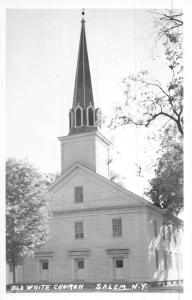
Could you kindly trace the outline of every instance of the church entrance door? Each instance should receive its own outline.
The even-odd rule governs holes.
[[[44,281],[48,281],[49,279],[49,263],[48,259],[44,259],[46,260],[41,260],[40,263],[40,280]]]
[[[123,258],[117,257],[119,258],[114,258],[113,262],[114,274],[114,278],[115,280],[119,280],[124,279],[124,262]]]
[[[85,265],[84,258],[80,258],[82,259],[75,259],[75,279],[78,280],[85,280]]]

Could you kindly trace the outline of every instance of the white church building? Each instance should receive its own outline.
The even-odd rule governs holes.
[[[22,282],[120,282],[175,280],[182,279],[182,265],[181,232],[172,230],[170,226],[164,224],[164,215],[163,210],[148,201],[113,182],[109,178],[109,173],[107,161],[109,157],[109,150],[111,143],[100,131],[100,110],[95,108],[91,80],[85,32],[85,21],[82,17],[80,41],[72,108],[69,113],[69,135],[58,138],[61,144],[61,175],[58,180],[51,185],[50,192],[52,196],[50,206],[51,215],[50,222],[50,238],[41,248],[36,251],[34,257],[25,258],[22,270],[18,280]]]

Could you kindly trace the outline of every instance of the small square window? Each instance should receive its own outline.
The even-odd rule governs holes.
[[[78,262],[77,260],[77,265],[78,269],[84,269],[84,260],[79,260]]]
[[[119,259],[117,260],[116,261],[116,268],[123,268],[123,259]]]
[[[42,264],[42,269],[44,270],[48,270],[48,261],[43,261]]]
[[[83,187],[82,186],[78,186],[74,188],[74,199],[75,203],[79,203],[83,202]]]

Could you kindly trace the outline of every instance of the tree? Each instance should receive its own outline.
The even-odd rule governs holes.
[[[130,75],[124,79],[125,89],[125,102],[120,104],[115,107],[115,111],[109,127],[115,128],[123,125],[132,124],[136,126],[143,126],[148,127],[156,122],[155,132],[158,132],[158,137],[161,141],[160,150],[160,156],[155,167],[155,174],[154,178],[150,180],[150,187],[146,194],[155,204],[165,209],[168,218],[181,212],[183,208],[183,146],[182,142],[183,136],[183,46],[182,48],[183,39],[182,28],[183,30],[182,12],[177,10],[173,11],[166,10],[165,12],[152,11],[155,18],[154,22],[156,30],[156,40],[159,44],[162,41],[169,78],[165,84],[156,79],[147,71],[142,71],[135,75]]]
[[[150,186],[146,194],[146,195],[150,197],[155,205],[159,206],[165,210],[165,216],[167,220],[171,221],[171,215],[172,216],[177,216],[183,209],[183,155],[182,138],[177,139],[175,138],[170,139],[170,134],[171,130],[169,129],[166,134],[166,138],[164,138],[162,142],[162,146],[161,150],[162,154],[159,158],[155,170],[155,174],[154,178],[150,180]]]
[[[49,195],[47,191],[47,187],[48,183],[41,174],[40,174],[28,163],[24,161],[17,161],[14,159],[9,159],[6,163],[6,256],[7,262],[13,267],[13,282],[16,282],[15,273],[16,267],[21,264],[25,256],[33,254],[36,247],[38,247],[48,239],[48,211]]]
[[[111,121],[110,126],[114,128],[120,126],[127,124],[133,124],[137,126],[143,126],[147,127],[153,123],[154,121],[158,119],[160,124],[166,126],[170,122],[177,127],[179,134],[183,136],[183,72],[182,26],[183,22],[181,19],[182,17],[182,13],[170,11],[164,14],[165,13],[152,12],[156,15],[155,26],[158,30],[157,36],[163,43],[166,61],[168,69],[169,77],[167,84],[160,83],[159,80],[153,78],[153,76],[147,71],[142,71],[135,75],[130,75],[124,79],[126,99],[124,103],[116,106],[114,115]]]

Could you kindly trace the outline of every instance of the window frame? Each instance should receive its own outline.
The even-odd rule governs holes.
[[[83,126],[83,108],[78,104],[74,111],[75,115],[75,127],[78,128]],[[81,120],[80,125],[77,125],[77,110],[80,109],[80,114],[81,118],[80,122]]]
[[[116,258],[115,261],[115,268],[118,269],[123,269],[124,267],[124,262],[123,258]],[[122,266],[118,267],[120,266],[117,266],[117,262],[121,262],[120,261],[122,262]]]
[[[113,237],[115,238],[122,237],[122,219],[120,218],[116,218],[112,219],[112,229]],[[114,223],[117,222],[116,224]]]
[[[83,191],[83,186],[75,186],[74,189],[74,203],[80,203],[84,202]],[[79,190],[81,191],[78,191]],[[78,200],[79,199],[81,200]]]
[[[95,126],[95,110],[92,104],[90,104],[86,109],[87,122],[87,126],[91,127]],[[93,118],[93,124],[90,124],[89,120],[90,121],[89,115],[90,116],[89,112],[90,108],[92,110]]]
[[[85,269],[85,263],[84,258],[80,258],[82,259],[77,259],[77,268],[80,269]],[[81,267],[79,267],[79,263],[80,263],[83,262],[83,266]]]
[[[49,260],[42,260],[42,265],[41,263],[42,266],[42,270],[49,270]],[[44,264],[46,264],[46,268],[45,265]]]
[[[84,239],[84,234],[83,221],[76,221],[75,224],[75,239],[79,240]],[[79,225],[79,229],[78,227]]]

